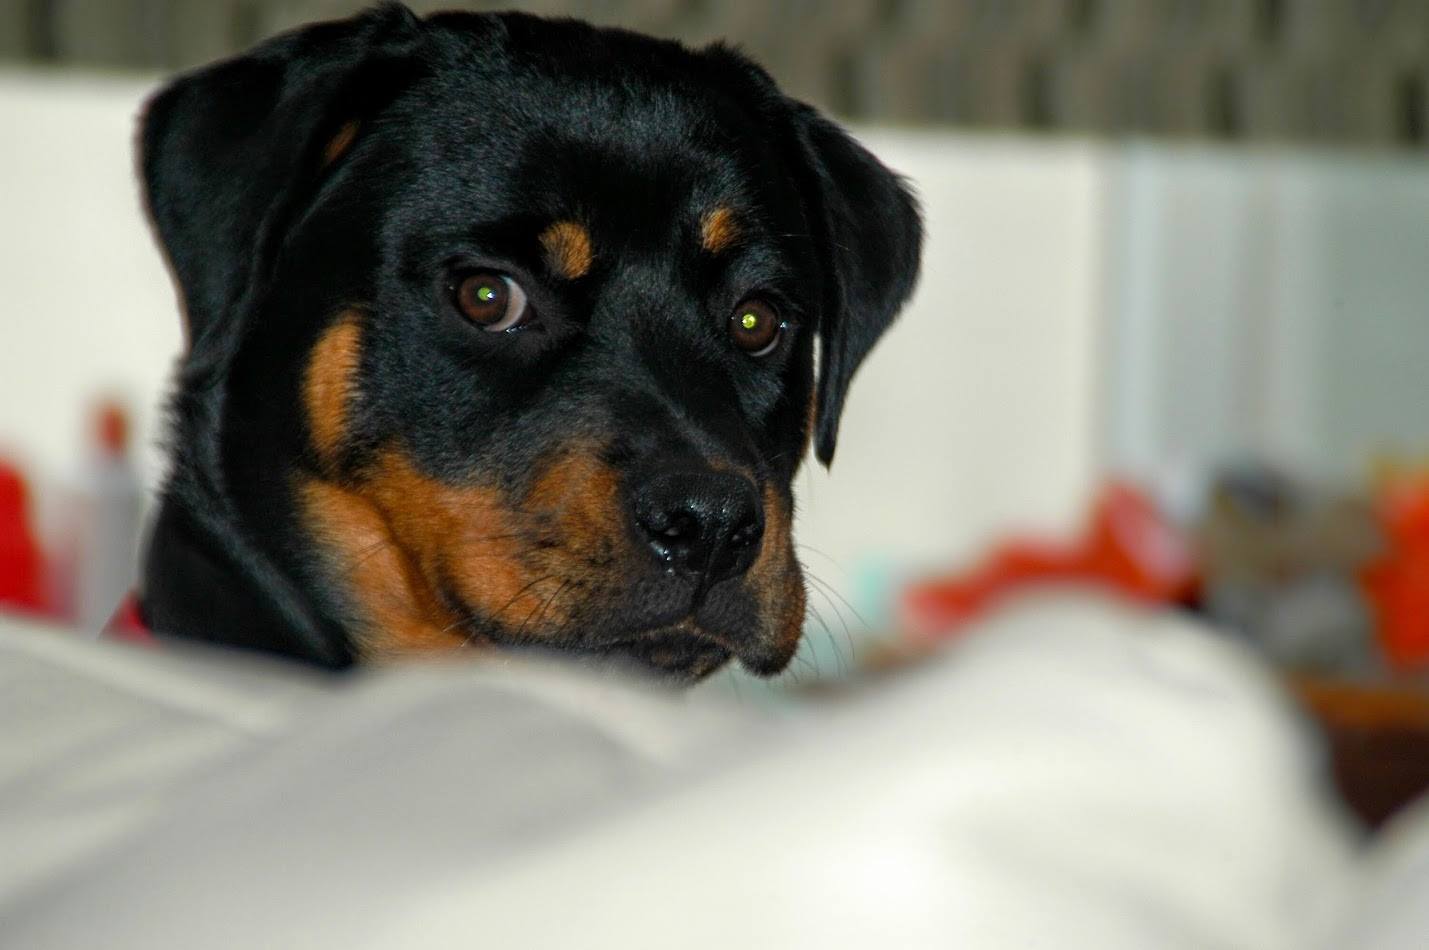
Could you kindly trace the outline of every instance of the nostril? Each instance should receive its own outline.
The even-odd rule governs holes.
[[[688,511],[683,511],[675,514],[670,518],[668,524],[661,533],[664,537],[674,540],[695,539],[700,533],[700,526],[697,517]]]
[[[751,511],[750,516],[735,522],[732,530],[725,535],[723,545],[712,553],[712,558],[707,568],[707,574],[713,582],[743,574],[750,568],[756,558],[763,532],[762,522]]]
[[[688,511],[662,512],[649,519],[642,519],[641,526],[647,536],[650,547],[660,559],[667,562],[688,558],[691,547],[697,544],[700,538],[701,530],[698,519]]]
[[[756,544],[762,536],[763,528],[761,524],[752,520],[747,522],[736,530],[730,538],[731,547],[746,547]]]

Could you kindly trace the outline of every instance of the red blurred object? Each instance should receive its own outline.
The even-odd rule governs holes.
[[[1161,513],[1155,502],[1133,485],[1113,481],[1099,492],[1082,538],[1070,544],[1056,544],[1019,538],[999,548],[980,566],[961,576],[912,585],[902,597],[904,627],[916,637],[933,639],[953,636],[963,625],[1010,594],[1038,586],[1083,585],[1120,594],[1132,600],[1157,603],[1182,602],[1193,594],[1197,579],[1195,554],[1190,540]]]
[[[1386,542],[1385,554],[1364,573],[1363,585],[1376,610],[1381,645],[1390,664],[1398,670],[1421,669],[1429,665],[1429,479],[1420,479],[1389,487],[1380,498],[1380,519]]]
[[[114,639],[148,645],[156,645],[157,641],[142,617],[137,597],[131,593],[123,601],[104,629],[104,634]]]
[[[40,613],[47,612],[49,605],[45,594],[44,559],[30,524],[27,486],[21,472],[0,461],[0,608]]]

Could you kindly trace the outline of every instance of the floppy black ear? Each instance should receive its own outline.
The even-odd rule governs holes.
[[[806,198],[827,281],[819,328],[821,351],[817,399],[815,455],[826,467],[832,462],[843,404],[854,373],[910,295],[917,280],[923,229],[917,204],[904,182],[844,131],[809,107],[796,103],[796,130],[809,174]]]
[[[140,124],[140,167],[148,209],[159,239],[182,292],[192,353],[212,338],[224,336],[255,273],[269,262],[283,223],[321,175],[326,151],[349,143],[361,113],[379,89],[395,84],[420,35],[421,22],[402,5],[390,2],[349,20],[319,24],[279,36],[242,55],[183,75],[152,97]]]

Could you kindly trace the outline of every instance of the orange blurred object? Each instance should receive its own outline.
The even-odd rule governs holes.
[[[96,442],[108,456],[121,457],[128,451],[129,427],[127,414],[119,403],[107,400],[98,407],[94,421]]]
[[[1159,603],[1183,602],[1193,594],[1197,580],[1195,554],[1190,540],[1164,516],[1153,500],[1130,483],[1112,481],[1099,492],[1082,538],[1068,545],[1025,539],[1015,540],[995,550],[983,564],[965,575],[913,585],[904,592],[901,605],[904,628],[917,639],[938,639],[954,635],[963,625],[1008,595],[1037,586],[1086,586],[1115,593],[1136,601]]]
[[[1363,575],[1364,587],[1376,610],[1381,646],[1391,665],[1398,670],[1422,669],[1429,664],[1429,478],[1421,477],[1385,487],[1379,500],[1379,513],[1386,542],[1385,553]]]

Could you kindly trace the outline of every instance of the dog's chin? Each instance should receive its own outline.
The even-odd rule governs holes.
[[[768,678],[782,672],[791,659],[792,651],[753,644],[740,646],[695,627],[687,621],[678,625],[658,627],[603,643],[544,645],[534,641],[500,643],[503,649],[544,654],[556,659],[575,660],[584,665],[626,673],[674,685],[691,685],[699,682],[736,660],[748,673]]]
[[[593,652],[595,656],[615,666],[622,666],[643,675],[674,683],[692,684],[704,679],[735,659],[750,673],[763,677],[775,676],[788,665],[793,651],[764,645],[757,641],[737,644],[685,622],[677,626],[655,629],[602,646]]]
[[[726,665],[735,655],[731,649],[713,639],[685,628],[669,628],[649,632],[602,647],[594,654],[601,660],[617,668],[623,668],[642,676],[676,684],[692,684],[704,679]]]

